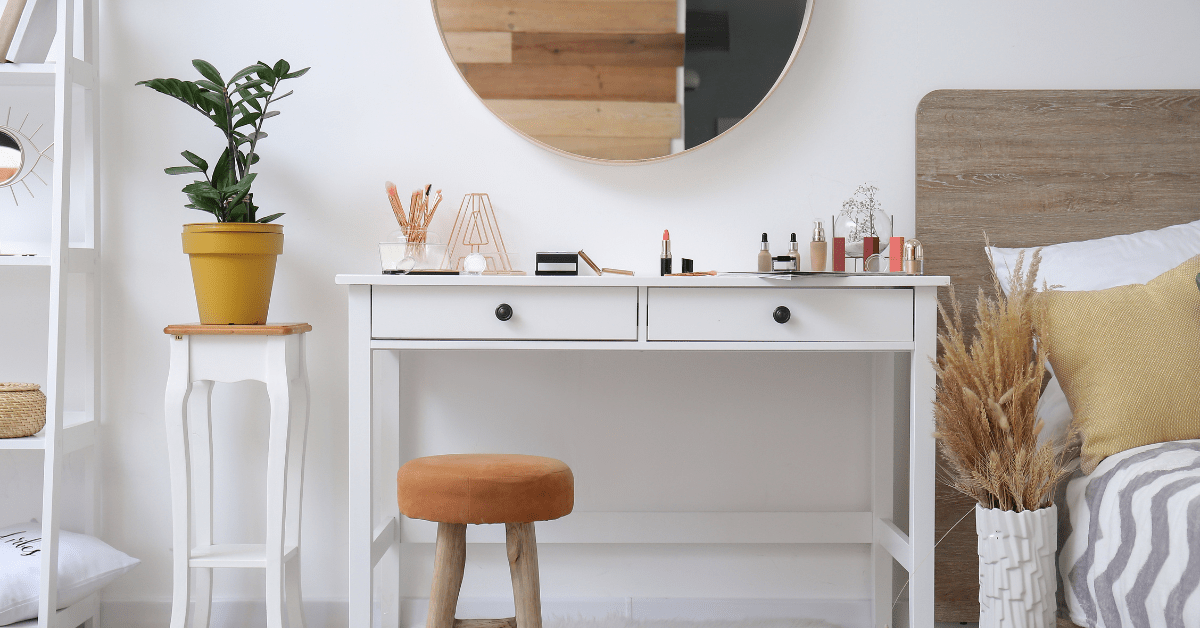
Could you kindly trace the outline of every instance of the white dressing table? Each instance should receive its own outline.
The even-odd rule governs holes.
[[[948,277],[894,275],[820,276],[778,280],[747,276],[649,277],[510,277],[338,275],[335,281],[349,288],[349,626],[373,626],[374,588],[385,575],[374,568],[399,541],[432,542],[434,525],[400,517],[394,497],[394,469],[377,469],[373,444],[381,429],[373,398],[373,351],[484,349],[521,350],[745,351],[872,352],[872,431],[871,511],[861,512],[581,512],[538,526],[539,543],[856,543],[872,545],[873,627],[890,626],[894,596],[893,559],[913,575],[907,590],[909,626],[933,626],[933,578],[935,447],[932,411],[935,377],[930,361],[936,350],[936,292]],[[895,410],[895,387],[907,389],[908,411]],[[907,496],[894,495],[897,480],[906,480]],[[907,452],[896,438],[898,424],[907,435]],[[906,516],[895,524],[897,497]],[[393,615],[383,625],[396,626]]]

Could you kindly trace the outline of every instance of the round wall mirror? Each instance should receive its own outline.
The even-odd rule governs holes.
[[[779,84],[799,50],[811,16],[813,0],[431,0],[446,49],[465,80],[491,111],[515,130],[542,146],[577,158],[625,162],[664,159],[698,147],[728,131],[756,110]]]
[[[16,181],[24,163],[24,153],[20,141],[12,134],[8,130],[0,129],[0,186],[8,185]]]

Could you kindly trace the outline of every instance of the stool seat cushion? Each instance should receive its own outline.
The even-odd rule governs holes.
[[[397,475],[399,510],[407,517],[445,523],[471,524],[518,523],[552,520],[569,514],[573,508],[573,474],[566,464],[553,458],[511,454],[453,454],[413,459],[402,466]]]

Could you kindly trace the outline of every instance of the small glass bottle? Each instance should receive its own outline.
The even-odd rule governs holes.
[[[813,240],[810,244],[810,267],[812,271],[819,272],[825,272],[827,263],[828,242],[826,240],[822,222],[818,220],[814,222]]]
[[[757,259],[757,272],[764,273],[768,273],[772,271],[772,257],[769,251],[769,245],[767,233],[762,233],[761,246]]]
[[[801,270],[800,265],[801,257],[798,249],[798,245],[796,233],[791,233],[790,238],[788,255],[791,257],[792,261],[790,270],[795,271]]]

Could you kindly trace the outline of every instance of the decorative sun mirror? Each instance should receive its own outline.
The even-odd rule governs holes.
[[[33,132],[26,135],[25,127],[28,122],[28,114],[23,118],[18,126],[12,127],[12,111],[9,107],[5,123],[0,125],[0,187],[9,187],[14,203],[18,203],[15,187],[19,182],[32,197],[34,192],[25,181],[31,174],[45,185],[45,181],[35,170],[43,160],[53,161],[51,156],[53,144],[41,149],[36,145],[34,138],[43,127],[39,126]],[[27,159],[28,155],[33,159]]]
[[[759,107],[778,85],[799,51],[811,16],[813,0],[431,0],[445,46],[464,79],[494,114],[525,137],[554,151],[589,160],[634,161],[662,159],[696,148],[730,130]]]
[[[0,186],[6,186],[15,183],[24,163],[24,154],[19,140],[6,129],[0,128]]]

